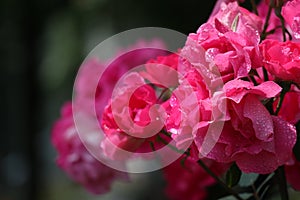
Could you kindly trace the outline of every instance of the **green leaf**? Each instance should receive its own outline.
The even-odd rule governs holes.
[[[245,174],[247,173],[242,173],[239,183],[240,186],[242,187],[246,187],[252,185],[257,178],[258,178],[259,174],[251,173]]]
[[[226,184],[230,187],[232,187],[238,184],[242,173],[236,164],[233,164],[230,168],[226,174]]]

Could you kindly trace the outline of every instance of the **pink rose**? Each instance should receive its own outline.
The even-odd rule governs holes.
[[[289,1],[282,7],[282,11],[281,13],[287,23],[290,27],[293,32],[293,36],[297,39],[300,39],[300,0],[291,0],[293,1]]]
[[[181,55],[184,58],[200,71],[204,68],[209,70],[211,78],[222,77],[224,82],[231,80],[234,78],[246,77],[251,68],[256,68],[261,66],[259,51],[258,46],[260,38],[259,35],[262,23],[259,17],[240,7],[235,3],[222,4],[218,13],[210,18],[208,22],[200,26],[196,34],[190,34],[182,51]],[[185,72],[179,70],[181,73]]]
[[[230,119],[225,121],[224,128],[214,147],[207,157],[216,161],[226,163],[231,162],[235,162],[243,172],[250,173],[250,172],[264,174],[273,172],[277,167],[285,164],[291,160],[292,156],[292,149],[296,141],[296,132],[295,127],[291,124],[278,117],[271,116],[268,111],[260,101],[264,99],[273,97],[279,93],[281,89],[278,85],[273,82],[265,82],[258,86],[253,86],[252,83],[240,80],[234,80],[224,84],[224,90],[226,93],[227,105],[227,109]],[[202,144],[208,128],[209,124],[202,123],[198,131],[195,136],[195,143],[201,153]]]
[[[57,165],[62,169],[75,181],[81,184],[89,191],[95,194],[101,194],[105,193],[109,191],[114,180],[128,180],[127,174],[120,172],[108,167],[97,160],[89,153],[81,141],[79,137],[75,126],[72,113],[72,107],[71,103],[66,103],[62,109],[61,117],[54,125],[52,132],[52,142],[54,146],[58,152]]]
[[[289,41],[285,42],[281,42],[274,40],[268,40],[263,41],[260,45],[261,53],[262,51],[264,65],[267,70],[273,75],[278,78],[285,81],[292,81],[300,85],[300,44]]]
[[[106,107],[101,124],[103,130],[106,136],[101,145],[106,155],[114,159],[124,159],[128,158],[118,149],[122,149],[133,153],[136,152],[148,152],[152,151],[149,141],[153,141],[155,145],[155,149],[161,148],[161,143],[155,141],[155,136],[160,133],[164,125],[164,110],[158,106],[154,105],[159,101],[155,93],[155,91],[151,86],[147,85],[141,75],[135,72],[131,72],[126,78],[125,76],[124,84],[117,88],[115,95],[111,98],[111,103]]]

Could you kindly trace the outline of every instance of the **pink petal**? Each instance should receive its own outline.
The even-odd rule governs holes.
[[[264,106],[258,99],[251,95],[250,95],[246,97],[244,107],[244,116],[250,119],[251,119],[255,133],[256,137],[261,140],[265,141],[269,141],[273,139],[273,124],[271,116],[268,111]]]
[[[257,86],[256,86],[254,90],[257,91],[258,91],[262,92],[261,96],[263,96],[267,98],[275,97],[276,95],[280,93],[282,89],[279,85],[272,81],[266,81],[268,82],[264,82]]]
[[[272,116],[274,127],[274,134],[275,144],[276,154],[278,161],[278,165],[282,165],[285,164],[291,160],[293,152],[292,151],[297,139],[297,135],[295,127],[281,118],[280,117]]]
[[[236,156],[236,163],[241,170],[246,173],[253,173],[266,174],[274,172],[277,168],[278,166],[275,154],[265,151],[263,151],[258,154],[250,154],[243,152]]]

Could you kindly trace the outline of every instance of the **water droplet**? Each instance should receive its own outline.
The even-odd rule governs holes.
[[[293,31],[293,34],[296,39],[300,39],[300,14],[297,14],[293,19],[292,27],[291,27]]]
[[[289,47],[285,47],[282,49],[282,53],[286,56],[290,56],[291,52],[290,53],[290,48]]]
[[[220,51],[216,48],[211,48],[207,50],[205,54],[206,63],[207,62],[213,62],[215,57],[219,52]]]
[[[178,130],[174,128],[172,128],[168,131],[173,134],[178,134]]]

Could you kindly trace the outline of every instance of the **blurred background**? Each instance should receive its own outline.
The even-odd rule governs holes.
[[[132,28],[152,26],[172,29],[186,34],[196,31],[199,26],[206,21],[213,8],[215,1],[187,0],[188,1],[160,0],[143,1],[139,0],[0,0],[0,28],[1,48],[0,58],[1,124],[0,157],[0,200],[44,200],[121,199],[164,199],[163,192],[164,181],[158,172],[141,175],[133,175],[133,181],[129,183],[116,183],[110,193],[99,197],[92,196],[82,188],[71,181],[55,164],[56,153],[50,142],[51,125],[59,117],[60,107],[66,101],[71,99],[73,82],[77,71],[84,58],[98,43],[115,34]]]

